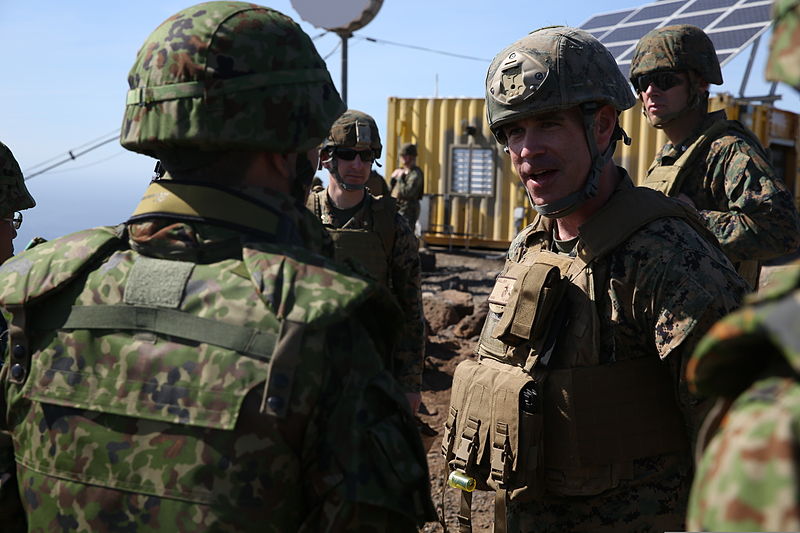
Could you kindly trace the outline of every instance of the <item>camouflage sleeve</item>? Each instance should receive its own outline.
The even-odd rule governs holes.
[[[633,319],[638,324],[635,331],[652,331],[651,343],[660,358],[668,363],[674,377],[675,389],[690,435],[694,437],[710,404],[689,393],[685,375],[685,368],[693,349],[704,333],[719,319],[738,307],[746,291],[746,285],[733,269],[729,261],[715,245],[707,242],[684,222],[676,219],[663,219],[648,226],[644,232],[624,249],[619,259],[625,270],[631,272],[635,279],[625,285],[635,287],[635,293],[631,296]],[[660,242],[658,250],[654,242]]]
[[[398,200],[411,201],[416,201],[423,195],[424,178],[421,168],[415,167],[402,179],[398,180],[395,185],[395,190],[393,194]]]
[[[688,506],[687,524],[690,531],[800,531],[800,513],[797,506],[800,495],[796,458],[800,443],[800,385],[790,377],[772,376],[758,381],[736,399],[723,420],[720,430],[711,441],[698,465]]]
[[[396,382],[384,368],[368,335],[356,320],[350,320],[329,328],[317,341],[325,350],[326,373],[313,424],[307,429],[303,449],[303,464],[312,466],[303,474],[307,491],[318,503],[300,531],[362,532],[417,532],[417,525],[432,518],[426,459],[405,399]]]
[[[719,319],[738,307],[744,294],[745,288],[741,280],[730,267],[704,252],[682,252],[674,256],[671,262],[666,265],[655,300],[655,340],[659,354],[668,361],[677,385],[677,393],[693,446],[701,425],[712,404],[703,397],[690,393],[686,377],[686,369],[691,353],[706,331]]]
[[[766,260],[790,253],[800,247],[800,218],[791,194],[784,183],[776,177],[772,166],[744,139],[728,136],[714,142],[707,158],[707,167],[711,175],[706,177],[712,184],[715,207],[711,209],[700,209],[700,216],[718,239],[727,255],[734,261],[758,259]]]
[[[393,374],[405,392],[420,392],[423,361],[424,339],[424,324],[422,318],[421,291],[421,279],[418,242],[404,217],[398,214],[395,218],[395,238],[391,264],[391,289],[403,312],[403,327],[393,357]]]

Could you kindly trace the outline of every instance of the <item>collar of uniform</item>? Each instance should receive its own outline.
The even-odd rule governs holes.
[[[718,110],[707,114],[695,130],[689,136],[676,146],[669,142],[665,144],[661,152],[660,157],[662,165],[671,165],[699,138],[701,134],[710,128],[715,122],[728,119],[724,110]]]
[[[372,204],[373,198],[369,193],[365,191],[365,195],[361,202],[352,208],[344,209],[340,209],[336,207],[328,194],[327,190],[322,193],[321,211],[321,215],[320,219],[323,225],[332,227],[336,229],[361,229],[367,226],[367,214]],[[352,213],[350,217],[345,220],[343,214]]]

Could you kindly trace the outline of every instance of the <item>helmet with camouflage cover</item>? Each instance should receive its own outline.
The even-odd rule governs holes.
[[[773,13],[774,23],[766,72],[767,79],[771,81],[779,81],[789,84],[800,92],[800,0],[776,0],[773,6]]]
[[[372,150],[375,159],[379,158],[382,152],[382,146],[377,125],[372,116],[357,110],[349,109],[334,122],[328,135],[321,145],[321,150],[329,151],[329,158],[323,161],[341,188],[348,191],[363,190],[367,182],[359,184],[347,183],[341,176],[338,169],[338,161],[332,149],[339,147],[360,151],[365,150]]]
[[[369,115],[358,110],[348,109],[334,122],[327,137],[323,142],[321,148],[323,150],[336,147],[350,148],[358,151],[371,149],[375,153],[375,158],[379,158],[383,150],[377,125],[374,119]]]
[[[720,85],[723,81],[720,66],[713,43],[703,30],[695,26],[689,25],[674,25],[655,29],[646,34],[637,44],[631,64],[630,75],[631,81],[641,75],[659,71],[694,71],[707,83]]]
[[[129,74],[129,89],[120,142],[126,149],[150,155],[165,151],[187,148],[208,151],[238,150],[281,153],[304,152],[318,145],[328,133],[331,125],[345,108],[322,59],[309,38],[292,19],[275,10],[249,3],[217,1],[202,3],[180,11],[161,24],[144,43]]]
[[[35,201],[27,189],[24,182],[24,178],[18,163],[14,157],[10,149],[0,141],[0,214],[7,214],[12,212],[31,208],[35,206]]]
[[[413,143],[405,143],[402,147],[400,151],[400,156],[410,156],[417,157],[418,153],[417,145]]]
[[[690,25],[673,25],[653,30],[640,39],[637,44],[631,64],[630,79],[634,87],[638,87],[637,78],[643,75],[663,71],[673,71],[686,72],[689,78],[689,98],[685,107],[667,115],[655,116],[649,115],[643,105],[642,112],[654,128],[662,128],[669,123],[693,110],[704,110],[707,106],[708,92],[704,83],[720,85],[723,81],[720,66],[714,46],[710,39],[700,28]]]
[[[507,140],[503,128],[508,123],[542,113],[577,107],[582,109],[587,142],[592,160],[592,167],[583,188],[558,201],[543,205],[533,205],[536,211],[547,217],[561,217],[573,212],[585,201],[595,195],[600,172],[613,155],[617,139],[629,139],[618,126],[612,141],[603,153],[599,152],[593,135],[594,113],[603,105],[611,105],[619,112],[634,106],[635,99],[610,52],[592,35],[582,30],[566,27],[547,27],[535,31],[501,51],[490,64],[486,79],[486,102],[488,123],[498,142],[505,145]]]

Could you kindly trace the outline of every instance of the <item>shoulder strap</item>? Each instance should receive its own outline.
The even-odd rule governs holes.
[[[590,222],[583,225],[579,228],[581,239],[580,257],[587,263],[607,254],[626,241],[639,229],[658,219],[671,217],[683,219],[692,226],[694,230],[710,242],[719,247],[718,241],[702,222],[695,211],[681,202],[667,197],[657,191],[643,187],[630,187],[615,193],[606,205],[592,217]]]
[[[739,121],[731,120],[718,120],[702,133],[672,165],[651,167],[642,185],[646,187],[662,191],[669,196],[675,195],[680,191],[686,176],[685,169],[689,169],[695,166],[699,159],[707,153],[712,143],[721,135],[727,131],[732,130],[741,135],[760,148],[760,142]]]
[[[395,216],[397,212],[396,201],[394,198],[385,196],[378,198],[370,196],[374,227],[381,240],[387,260],[391,259],[394,244],[395,232]]]

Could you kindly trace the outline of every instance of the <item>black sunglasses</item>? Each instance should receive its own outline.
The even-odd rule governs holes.
[[[362,162],[371,162],[375,160],[375,155],[373,150],[356,150],[344,148],[335,148],[334,155],[338,158],[347,161],[353,161],[357,155],[360,156]]]
[[[16,229],[20,229],[22,223],[23,217],[21,212],[15,212],[12,218],[4,218],[0,219],[1,220],[10,224]]]
[[[634,89],[640,92],[645,92],[651,84],[663,91],[669,90],[673,87],[684,84],[682,78],[674,72],[665,71],[649,74],[641,75],[631,79]]]

